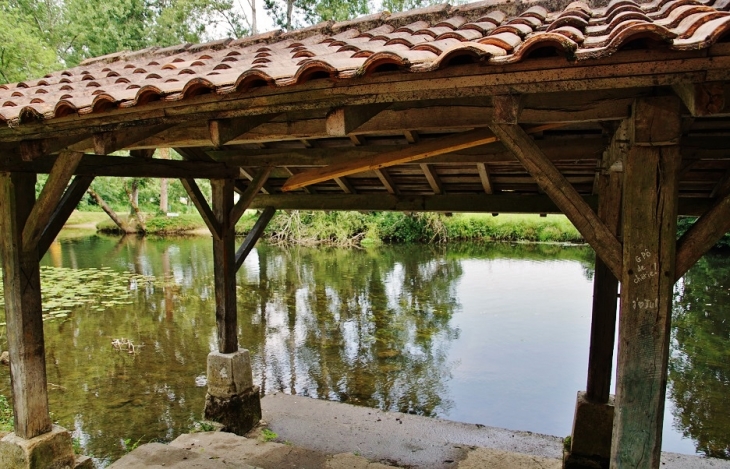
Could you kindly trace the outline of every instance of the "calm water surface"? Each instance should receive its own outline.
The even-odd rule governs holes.
[[[589,248],[536,245],[460,244],[445,246],[386,246],[373,249],[286,248],[260,246],[251,254],[238,275],[239,334],[242,346],[251,350],[254,379],[266,394],[276,391],[486,425],[565,436],[571,431],[576,392],[585,388],[589,336],[594,254]],[[74,309],[67,319],[45,323],[51,407],[55,420],[75,433],[85,453],[94,455],[103,464],[120,456],[134,442],[167,441],[190,429],[201,417],[204,400],[206,355],[216,348],[211,241],[206,238],[163,240],[130,238],[120,239],[95,236],[70,237],[54,244],[42,264],[83,269],[103,267],[150,276],[129,283],[131,304],[111,305],[102,310],[95,303]],[[730,457],[730,258],[707,255],[677,286],[663,450]],[[135,355],[113,349],[111,341],[127,337],[138,347]],[[8,395],[10,386],[8,367],[0,367],[0,393]],[[0,347],[6,347],[5,332],[0,327]]]

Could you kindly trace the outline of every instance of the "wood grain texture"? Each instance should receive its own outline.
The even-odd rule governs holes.
[[[332,136],[347,136],[390,106],[391,103],[377,103],[368,105],[340,107],[334,109],[327,114],[325,126],[327,135]]]
[[[209,138],[214,147],[218,148],[276,117],[279,114],[264,114],[259,115],[225,119],[210,120],[208,123]]]
[[[22,246],[22,233],[24,225],[34,206],[36,175],[0,173],[0,223],[2,250],[2,260],[8,347],[10,358],[11,384],[13,392],[14,432],[22,438],[30,439],[52,430],[52,424],[48,411],[47,385],[42,312],[39,259],[37,250],[23,251]]]
[[[678,176],[681,160],[678,148],[674,146],[661,147],[633,146],[626,157],[624,178],[623,265],[621,288],[618,354],[614,429],[612,439],[611,468],[659,469],[666,387],[675,263]]]
[[[725,107],[725,85],[721,82],[712,82],[708,83],[685,83],[675,84],[672,88],[685,105],[693,117],[699,117],[712,115],[721,112]]]
[[[107,155],[134,145],[139,142],[166,130],[172,126],[171,124],[161,124],[159,125],[127,128],[121,131],[109,132],[101,132],[93,135],[93,146],[95,154],[100,155]]]
[[[590,207],[583,200],[579,194],[567,180],[543,154],[532,138],[518,125],[502,124],[494,124],[492,129],[506,147],[513,153],[542,189],[571,221],[586,240],[616,276],[620,276],[622,262],[621,257],[621,244]]]
[[[237,326],[236,273],[235,226],[231,223],[230,214],[233,208],[234,180],[221,180],[213,179],[211,183],[212,191],[212,209],[215,219],[221,230],[221,237],[213,239],[214,275],[216,306],[216,317],[218,344],[218,351],[222,353],[232,353],[238,351]]]
[[[56,210],[59,201],[74,173],[83,155],[81,153],[65,151],[59,155],[39,196],[32,209],[23,229],[22,238],[22,248],[24,252],[38,251],[38,243],[52,216]]]

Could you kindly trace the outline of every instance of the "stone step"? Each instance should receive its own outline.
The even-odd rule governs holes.
[[[137,448],[112,464],[108,469],[147,469],[151,468],[180,469],[257,469],[249,465],[238,461],[227,460],[211,453],[203,453],[184,449],[170,445],[158,443],[148,443]]]

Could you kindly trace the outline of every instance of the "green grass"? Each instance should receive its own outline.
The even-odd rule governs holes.
[[[108,217],[104,212],[88,211],[83,211],[75,210],[71,215],[65,225],[65,226],[70,227],[80,225],[96,224],[110,219]]]
[[[263,428],[261,432],[261,437],[265,442],[269,442],[277,439],[278,438],[278,434],[267,428]]]
[[[0,394],[0,431],[6,431],[8,432],[13,431],[13,427],[14,423],[12,407],[6,397]]]

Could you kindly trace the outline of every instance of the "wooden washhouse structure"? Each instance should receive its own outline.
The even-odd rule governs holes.
[[[38,263],[95,176],[180,178],[213,235],[219,361],[209,359],[209,377],[223,361],[238,353],[235,273],[276,210],[319,210],[565,213],[597,253],[590,355],[586,392],[579,395],[569,468],[597,461],[613,468],[658,468],[661,447],[673,285],[730,227],[730,0],[675,0],[590,2],[557,0],[486,1],[456,6],[444,4],[396,14],[380,13],[345,22],[328,22],[292,32],[277,31],[239,39],[121,52],[87,60],[77,67],[19,83],[0,85],[0,237],[12,379],[16,446],[53,432],[48,406]],[[240,429],[257,421],[258,392],[249,378],[239,376],[218,396],[220,415],[247,414]],[[241,248],[237,249],[233,226],[247,208],[262,209],[261,218]],[[677,215],[699,215],[699,221],[677,241]],[[185,160],[153,159],[154,149],[173,147]],[[194,179],[210,179],[214,191],[210,205],[202,195]],[[618,315],[618,370],[611,370]],[[36,201],[36,174],[50,174]],[[608,393],[615,372],[616,400]],[[129,156],[110,155],[128,149]]]

